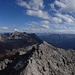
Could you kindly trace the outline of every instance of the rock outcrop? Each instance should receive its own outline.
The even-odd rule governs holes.
[[[35,51],[33,55],[29,60],[29,62],[27,66],[23,71],[23,72],[20,73],[20,75],[75,75],[75,51],[74,50],[70,50],[66,51],[63,49],[57,48],[50,45],[45,42],[43,44],[39,45],[38,50]]]
[[[40,45],[36,45],[35,48],[33,45],[32,49],[29,50],[23,54],[19,55],[19,53],[17,53],[13,56],[11,60],[12,60],[12,62],[6,65],[8,66],[6,67],[2,70],[0,71],[0,75],[75,75],[75,51],[73,50],[66,50],[59,48],[57,48],[45,42],[41,43]]]

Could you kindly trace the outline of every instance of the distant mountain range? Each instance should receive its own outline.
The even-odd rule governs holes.
[[[50,44],[54,45],[54,46],[66,49],[75,49],[75,34],[37,34],[40,38],[40,39],[49,43]]]
[[[11,50],[25,47],[35,44],[41,43],[43,41],[39,39],[40,38],[36,36],[38,35],[32,34],[28,34],[24,32],[16,32],[18,31],[11,33],[6,33],[0,34],[0,53],[4,53],[6,50],[10,50],[11,52]]]

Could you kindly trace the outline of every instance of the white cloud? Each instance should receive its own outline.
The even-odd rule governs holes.
[[[27,10],[27,14],[32,16],[36,16],[41,18],[44,19],[50,19],[50,18],[49,14],[45,11],[39,10],[35,11],[37,10]]]
[[[0,27],[1,30],[7,30],[9,28],[4,26],[2,27]]]
[[[32,22],[31,21],[32,25],[31,27],[35,29],[46,29],[50,28],[50,22],[47,20],[43,20],[41,21],[36,22]]]
[[[65,26],[58,25],[54,27],[57,29],[69,29]]]
[[[51,9],[56,13],[52,14],[56,16],[54,18],[52,15],[52,18],[53,22],[58,23],[72,24],[74,24],[75,23],[75,19],[73,15],[70,15],[73,14],[74,10],[75,12],[75,0],[55,0],[54,2],[50,4]],[[67,12],[70,13],[70,14],[67,14]],[[56,8],[56,6],[57,6],[57,7]],[[60,8],[57,8],[58,7]],[[64,13],[64,14],[63,15],[63,13]]]
[[[7,30],[9,28],[7,27],[1,27],[5,30]]]
[[[58,16],[57,17],[63,20],[65,21],[63,22],[70,23],[68,24],[74,23],[75,19],[71,16],[67,14],[63,15],[63,14],[58,13],[54,15]]]
[[[14,29],[14,31],[18,31],[18,29]]]
[[[38,26],[32,26],[32,28],[37,29],[47,29],[51,27],[48,25],[40,25]]]
[[[41,25],[40,28],[47,29],[51,27],[48,25]]]
[[[32,20],[31,24],[39,24],[37,22],[33,21]]]
[[[49,19],[50,17],[48,13],[48,12],[43,10],[44,8],[44,1],[42,0],[29,0],[29,2],[27,2],[23,0],[18,0],[18,3],[16,3],[20,6],[27,8],[26,13],[31,16],[35,16],[43,19]]]
[[[40,21],[40,23],[47,25],[51,23],[50,22],[46,20],[42,20],[44,21]]]
[[[55,31],[60,32],[59,31],[61,32],[68,31],[67,27],[65,25],[72,25],[73,24],[74,26],[75,20],[75,19],[73,15],[70,14],[73,14],[75,11],[75,3],[74,5],[75,1],[75,0],[56,0],[52,3],[50,5],[51,8],[50,11],[46,11],[45,9],[44,0],[18,0],[18,3],[16,3],[20,6],[25,8],[27,15],[34,16],[38,17],[42,19],[42,21],[36,22],[34,21],[28,25],[32,26],[28,28],[31,28],[28,30],[35,32],[46,31],[44,30],[49,31],[51,31],[51,27],[53,27],[53,23],[55,27],[55,29],[52,28],[52,32],[54,30],[55,30],[54,33]],[[64,24],[63,26],[60,24]],[[57,31],[57,29],[61,29],[59,30]],[[68,11],[68,15],[67,13]]]
[[[59,7],[60,7],[59,10],[65,12],[75,12],[75,0],[55,0],[53,4],[54,4],[54,8],[56,8],[55,5]]]
[[[27,2],[23,0],[18,0],[18,3],[17,4],[24,7],[28,9],[37,10],[45,8],[44,7],[43,2],[44,4],[43,0],[29,0],[29,2]]]
[[[33,21],[31,22],[32,26],[31,24],[27,29],[27,32],[31,32],[38,33],[49,32],[47,31],[51,29],[50,28],[49,21],[45,20],[41,20],[43,21],[37,21],[39,22]]]
[[[62,23],[62,19],[61,19],[57,17],[52,17],[53,22],[56,23]]]
[[[53,2],[52,4],[50,4],[51,9],[55,10],[56,11],[54,4]]]
[[[56,5],[62,8],[65,8],[66,7],[65,3],[63,3],[59,1],[56,0],[54,3]]]
[[[30,9],[30,7],[26,2],[22,0],[18,0],[18,3],[16,3],[20,6],[25,7],[29,9]]]

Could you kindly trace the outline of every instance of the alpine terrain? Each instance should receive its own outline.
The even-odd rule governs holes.
[[[50,44],[46,43],[48,42],[43,41],[43,43],[35,34],[36,38],[33,39],[37,41],[37,43],[32,42],[34,43],[33,44],[26,46],[21,47],[10,50],[12,51],[8,50],[7,49],[7,53],[5,50],[4,54],[5,54],[2,58],[1,56],[0,67],[0,75],[75,75],[75,50],[70,49],[68,50],[63,50],[65,49],[55,47]],[[33,36],[34,37],[32,33],[31,36]],[[29,39],[31,38],[29,35]],[[40,42],[38,41],[39,39],[40,41]],[[24,44],[26,44],[25,41]],[[19,33],[22,34],[24,33]],[[19,39],[19,36],[18,37]]]

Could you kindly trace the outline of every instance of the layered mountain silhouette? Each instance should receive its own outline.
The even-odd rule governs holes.
[[[75,50],[71,49],[67,50],[61,48],[57,48],[57,47],[51,45],[44,41],[42,42],[35,34],[19,33],[22,34],[27,34],[27,37],[29,34],[29,37],[33,38],[32,42],[28,42],[31,43],[30,45],[17,48],[14,49],[10,51],[10,50],[6,53],[4,57],[3,56],[0,62],[0,75],[75,75]],[[8,38],[1,40],[1,42],[6,42]],[[16,38],[15,39],[15,40],[24,38],[19,36]],[[11,36],[13,34],[12,32]],[[12,36],[11,38],[13,39]]]
[[[54,46],[66,49],[75,49],[75,34],[38,34],[38,36],[39,36],[41,40],[48,42],[50,44],[54,45]]]
[[[17,32],[17,31],[13,33],[8,33],[0,34],[0,53],[6,52],[4,51],[7,50],[11,50],[20,48],[27,47],[27,46],[39,43],[43,42],[34,34],[28,34],[24,32]]]

